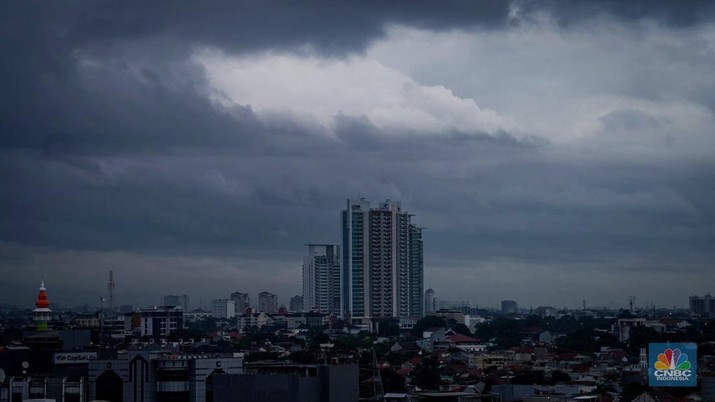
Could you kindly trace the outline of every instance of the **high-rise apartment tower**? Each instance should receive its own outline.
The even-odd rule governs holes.
[[[372,209],[368,200],[347,200],[347,206],[342,215],[343,249],[343,314],[351,318],[353,322],[360,322],[374,318],[409,317],[423,317],[424,302],[422,229],[411,223],[412,214],[402,211],[400,203],[389,200]]]
[[[303,265],[303,306],[306,311],[317,311],[323,313],[341,314],[341,268],[340,247],[336,245],[316,244],[307,244]]]

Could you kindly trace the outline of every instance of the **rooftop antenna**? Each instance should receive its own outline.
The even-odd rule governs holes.
[[[107,286],[109,298],[108,303],[109,301],[108,311],[111,319],[112,317],[113,319],[114,307],[114,292],[115,286],[113,278],[113,272],[111,269],[109,272],[109,282]]]

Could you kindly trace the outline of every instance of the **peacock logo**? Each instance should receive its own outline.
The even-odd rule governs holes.
[[[658,354],[654,367],[657,370],[688,370],[691,368],[691,364],[686,353],[682,353],[680,349],[672,349],[668,348],[662,353]]]
[[[651,343],[649,346],[650,365],[649,372],[649,386],[684,387],[692,387],[697,386],[697,345],[694,343]]]

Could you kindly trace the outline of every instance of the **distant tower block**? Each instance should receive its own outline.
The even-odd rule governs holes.
[[[114,291],[115,285],[113,279],[113,272],[111,269],[109,272],[109,282],[107,286],[109,298],[109,318],[114,318]]]
[[[35,303],[36,308],[33,311],[33,319],[36,324],[36,331],[48,331],[49,327],[49,322],[51,318],[51,309],[49,309],[49,302],[47,298],[46,287],[45,289],[44,280],[42,280],[37,299]]]
[[[584,298],[582,302],[583,304],[583,310],[586,310],[586,301]]]

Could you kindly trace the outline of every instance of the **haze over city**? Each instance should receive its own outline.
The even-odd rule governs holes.
[[[495,307],[503,299],[517,300],[520,306],[625,306],[632,295],[639,305],[687,306],[689,295],[713,292],[715,251],[715,32],[712,2],[590,1],[443,2],[395,2],[227,3],[214,7],[202,2],[173,8],[159,2],[5,2],[0,5],[0,94],[0,302],[32,307],[42,277],[52,302],[66,306],[98,302],[106,292],[107,272],[114,271],[117,304],[157,305],[164,294],[186,294],[205,303],[235,291],[276,293],[283,304],[301,291],[301,263],[306,243],[341,243],[340,213],[348,199],[397,200],[424,231],[424,284],[442,299]]]

